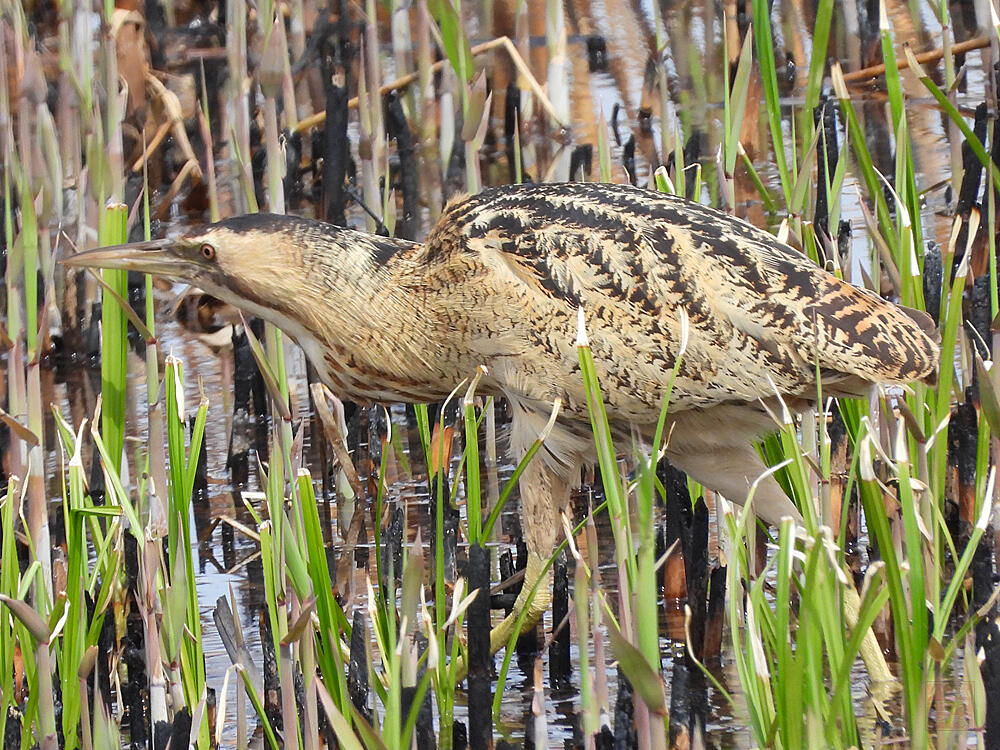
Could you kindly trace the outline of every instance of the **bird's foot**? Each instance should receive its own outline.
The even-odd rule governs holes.
[[[521,589],[510,612],[501,623],[491,630],[490,639],[491,652],[496,653],[508,643],[515,632],[519,635],[535,625],[549,607],[551,602],[552,571],[545,568],[547,561],[533,552],[529,552]],[[519,619],[521,623],[518,628]]]

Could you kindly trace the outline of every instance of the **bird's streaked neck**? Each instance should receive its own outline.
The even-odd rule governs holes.
[[[419,258],[422,248],[418,244],[341,229],[295,237],[285,246],[277,249],[271,261],[257,261],[254,278],[267,277],[266,289],[249,281],[236,284],[233,289],[206,290],[276,325],[299,343],[327,385],[347,397],[381,400],[423,401],[448,395],[438,384],[442,378],[436,353],[442,351],[442,328],[434,311],[425,305]]]

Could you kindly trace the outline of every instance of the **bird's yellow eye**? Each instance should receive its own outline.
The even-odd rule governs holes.
[[[208,243],[203,243],[200,248],[200,252],[202,256],[205,260],[211,261],[215,260],[216,256],[216,250],[214,246]]]

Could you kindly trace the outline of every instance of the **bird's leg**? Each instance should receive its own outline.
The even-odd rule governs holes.
[[[567,481],[555,473],[538,455],[529,463],[519,479],[521,510],[521,525],[528,556],[521,590],[509,615],[491,631],[491,649],[494,653],[505,646],[515,632],[518,620],[524,612],[524,618],[520,633],[534,626],[548,608],[551,600],[552,571],[545,568],[554,546],[560,526],[559,512],[569,501],[569,487]]]
[[[767,468],[749,443],[719,446],[709,449],[694,450],[686,449],[685,443],[674,436],[671,440],[672,450],[668,448],[667,456],[671,463],[705,486],[724,495],[728,499],[740,504],[745,503],[751,484],[757,484],[753,496],[753,512],[766,522],[778,526],[782,517],[787,516],[802,524],[802,516],[772,476],[765,476]]]

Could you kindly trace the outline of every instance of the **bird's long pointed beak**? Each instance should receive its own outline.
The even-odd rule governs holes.
[[[189,263],[174,251],[174,241],[167,239],[159,239],[106,247],[83,252],[63,259],[62,263],[68,266],[128,270],[168,276],[175,275]]]

